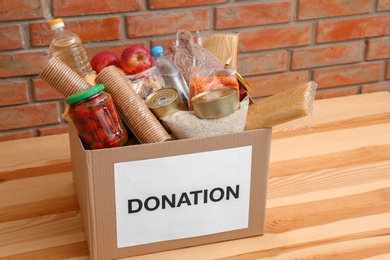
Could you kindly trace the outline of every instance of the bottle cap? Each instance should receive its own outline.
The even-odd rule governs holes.
[[[156,46],[152,48],[150,52],[151,52],[151,54],[153,57],[157,55],[157,54],[164,53],[164,48],[163,50],[162,46]]]
[[[98,93],[104,89],[104,85],[103,84],[100,84],[93,86],[86,89],[82,91],[76,93],[70,96],[65,100],[67,104],[72,104],[84,99],[85,99],[93,95]]]
[[[54,30],[64,26],[63,20],[60,18],[56,19],[55,19],[49,22],[49,26],[50,25],[52,30]]]

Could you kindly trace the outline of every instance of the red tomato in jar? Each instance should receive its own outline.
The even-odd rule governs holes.
[[[114,122],[118,122],[120,120],[119,117],[118,113],[117,113],[110,111],[110,116]]]
[[[95,131],[94,136],[94,140],[96,141],[100,141],[102,142],[108,139],[109,138],[108,134],[106,130],[102,128],[99,128]]]
[[[120,145],[120,140],[118,136],[116,135],[113,136],[113,137],[109,139],[104,142],[105,147],[119,147]]]
[[[117,110],[113,101],[108,101],[106,105],[110,112],[112,113],[116,113]]]
[[[88,119],[89,118],[91,114],[90,109],[84,106],[78,106],[71,109],[70,108],[69,112],[73,118],[75,118],[77,120],[83,121]]]
[[[99,126],[97,122],[91,119],[89,119],[85,121],[81,128],[82,128],[83,132],[87,133],[91,133],[95,132],[98,128]]]

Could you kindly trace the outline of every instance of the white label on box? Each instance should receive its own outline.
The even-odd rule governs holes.
[[[241,229],[248,228],[252,150],[252,146],[245,146],[236,148],[138,161],[118,163],[114,164],[117,236],[117,244],[118,248],[170,240],[194,237]]]

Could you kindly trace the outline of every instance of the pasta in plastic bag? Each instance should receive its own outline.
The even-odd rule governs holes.
[[[237,68],[237,58],[239,37],[239,33],[226,33],[204,32],[198,32],[197,42],[204,48],[214,55],[222,64],[231,68]]]
[[[246,130],[250,130],[271,127],[312,114],[313,109],[312,104],[316,93],[317,83],[313,81],[311,81],[303,85],[289,89],[254,103],[249,106],[245,129]]]

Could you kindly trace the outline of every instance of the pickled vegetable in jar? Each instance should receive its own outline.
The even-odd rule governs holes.
[[[109,93],[104,92],[104,85],[99,84],[72,95],[65,99],[66,103],[70,105],[68,113],[71,118],[86,149],[98,149],[116,147],[122,146],[127,142],[128,136],[127,132],[122,122],[112,99]]]

